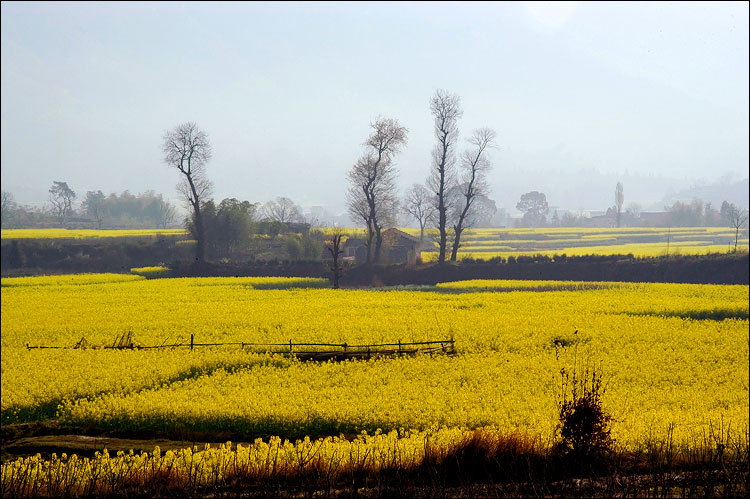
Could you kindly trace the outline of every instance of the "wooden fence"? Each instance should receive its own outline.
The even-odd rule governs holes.
[[[371,344],[327,343],[294,342],[290,340],[284,343],[230,342],[219,342],[201,343],[195,341],[195,335],[191,333],[189,342],[147,346],[135,344],[132,338],[132,333],[126,333],[116,339],[111,346],[92,346],[83,338],[73,346],[46,346],[42,345],[34,346],[27,343],[27,349],[95,349],[138,350],[188,348],[192,350],[201,347],[230,346],[238,347],[249,352],[263,352],[278,353],[296,357],[302,360],[321,360],[355,358],[363,358],[367,359],[382,356],[426,354],[442,354],[451,355],[455,354],[455,339],[418,342],[406,342]]]

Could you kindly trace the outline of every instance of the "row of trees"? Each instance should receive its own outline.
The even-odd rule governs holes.
[[[265,215],[265,207],[260,207],[259,203],[253,203],[232,198],[226,198],[217,205],[212,199],[201,202],[200,212],[203,219],[206,256],[213,259],[244,255],[253,244],[255,235],[265,235],[274,236],[275,248],[277,254],[286,254],[290,260],[317,260],[321,258],[322,240],[316,242],[315,235],[287,233],[280,239],[275,237],[286,231],[286,224],[291,223],[271,218]],[[199,238],[194,216],[187,220],[187,228],[194,239]]]
[[[79,209],[75,210],[74,203],[78,196],[65,182],[55,180],[49,190],[49,204],[41,209],[21,206],[15,200],[14,196],[7,191],[2,191],[2,227],[29,227],[52,224],[65,226],[72,221],[79,225],[95,223],[97,228],[101,228],[105,223],[110,226],[127,227],[153,226],[163,228],[171,227],[177,222],[176,208],[153,191],[148,191],[142,194],[134,195],[127,191],[120,194],[112,193],[107,197],[102,191],[88,191]]]
[[[496,133],[490,128],[477,128],[468,139],[468,146],[459,158],[457,152],[459,139],[458,122],[463,113],[459,97],[444,90],[437,90],[430,102],[436,144],[432,152],[431,165],[425,185],[415,184],[408,190],[404,199],[400,201],[397,195],[395,158],[407,143],[408,130],[395,119],[381,118],[370,124],[372,132],[363,144],[363,152],[348,173],[347,205],[350,216],[366,228],[366,262],[377,263],[381,258],[383,229],[397,224],[398,213],[406,213],[418,221],[422,240],[427,226],[437,228],[438,263],[446,262],[450,242],[450,260],[456,260],[463,231],[481,218],[496,213],[495,203],[488,199],[487,173],[491,167],[489,150],[495,147]],[[190,228],[196,240],[196,261],[205,261],[206,241],[210,239],[230,251],[233,244],[243,244],[242,238],[226,236],[233,233],[226,225],[240,213],[252,220],[260,213],[265,219],[286,223],[302,221],[301,211],[289,198],[278,198],[262,207],[245,201],[225,200],[217,208],[209,198],[211,185],[205,174],[205,166],[212,154],[207,135],[190,121],[164,133],[164,162],[182,175],[178,188],[192,208]],[[523,226],[540,226],[545,224],[549,207],[544,193],[533,191],[523,195],[515,207],[524,213]],[[615,189],[615,205],[612,209],[618,228],[623,221],[624,187],[618,182]],[[673,206],[674,218],[685,210]],[[741,211],[736,209],[739,223],[744,223]],[[703,217],[713,213],[701,206]],[[206,228],[205,211],[211,228]],[[723,205],[721,216],[727,211]],[[681,225],[675,218],[674,225]],[[208,237],[211,230],[215,235]]]
[[[180,181],[177,188],[189,205],[191,213],[186,222],[187,227],[196,242],[196,262],[204,262],[207,256],[228,255],[242,248],[247,248],[254,233],[276,235],[283,231],[289,224],[306,222],[301,209],[288,197],[278,197],[262,205],[230,198],[222,200],[217,206],[211,197],[212,183],[206,175],[206,166],[212,155],[211,147],[207,134],[193,122],[187,122],[164,132],[162,149],[165,163],[180,173]],[[309,235],[287,237],[284,250],[293,259],[319,259],[322,248],[318,248]]]
[[[360,222],[367,230],[365,245],[367,249],[366,261],[376,263],[380,260],[383,227],[395,225],[399,210],[412,216],[419,223],[422,240],[426,226],[438,228],[439,264],[446,261],[450,235],[452,235],[450,259],[456,261],[462,232],[473,225],[483,212],[496,209],[487,197],[488,188],[486,175],[491,166],[488,151],[495,146],[496,133],[490,128],[475,129],[468,140],[468,146],[459,158],[457,152],[459,141],[458,121],[463,115],[459,97],[444,90],[437,90],[429,104],[434,119],[433,126],[437,143],[433,149],[429,174],[425,185],[414,184],[400,204],[397,195],[395,157],[407,142],[408,130],[394,119],[380,118],[371,124],[372,132],[363,145],[365,150],[348,173],[350,186],[347,195],[347,207],[352,219]]]

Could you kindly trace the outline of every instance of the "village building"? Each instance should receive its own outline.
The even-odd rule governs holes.
[[[410,235],[403,231],[393,228],[389,228],[382,232],[381,258],[380,263],[387,264],[406,264],[415,265],[420,254],[420,247],[419,238]],[[343,256],[345,260],[354,261],[357,265],[366,263],[367,249],[364,240],[359,238],[348,238],[343,246]]]

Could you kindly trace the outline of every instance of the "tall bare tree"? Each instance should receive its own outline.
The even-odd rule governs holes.
[[[740,230],[745,227],[748,220],[748,211],[740,208],[730,203],[726,213],[726,217],[731,225],[731,226],[735,228],[735,239],[734,252],[737,252],[738,243]]]
[[[348,194],[347,204],[352,218],[364,224],[368,231],[367,240],[367,263],[379,263],[382,244],[382,230],[384,226],[395,223],[397,205],[396,186],[395,181],[397,173],[392,159],[406,143],[408,130],[393,119],[380,118],[370,125],[373,132],[364,144],[366,150],[348,174],[351,185]]]
[[[461,235],[464,229],[472,224],[472,212],[475,202],[479,196],[487,196],[488,188],[485,176],[491,167],[487,149],[493,147],[496,134],[493,129],[485,128],[474,130],[469,142],[472,147],[465,151],[461,160],[462,180],[460,186],[462,197],[456,213],[454,228],[454,239],[451,254],[451,261],[456,261]]]
[[[420,248],[423,244],[424,238],[424,231],[427,224],[432,222],[436,209],[433,202],[431,193],[427,188],[420,184],[413,184],[406,194],[402,206],[403,212],[409,215],[418,221],[420,228]]]
[[[60,219],[61,223],[64,223],[65,219],[72,213],[72,202],[77,196],[75,192],[71,189],[69,187],[66,182],[53,181],[53,185],[49,190],[51,203],[54,211]]]
[[[2,224],[6,224],[14,213],[16,209],[17,205],[13,194],[7,191],[1,191],[1,199],[2,203],[0,219]]]
[[[621,220],[622,208],[624,201],[624,195],[623,186],[621,182],[617,182],[616,187],[615,193],[616,215],[616,224],[619,229],[621,224]]]
[[[205,229],[201,213],[201,202],[210,195],[211,183],[205,174],[205,166],[211,157],[211,147],[206,133],[198,128],[194,122],[186,122],[164,133],[163,142],[164,162],[171,167],[175,168],[183,175],[182,180],[178,185],[178,189],[185,197],[193,211],[193,225],[195,229],[196,245],[196,262],[204,262],[206,246]]]
[[[439,255],[438,262],[445,263],[447,243],[448,212],[450,208],[450,202],[447,193],[456,180],[455,163],[455,151],[458,138],[457,120],[462,116],[463,112],[460,106],[460,97],[439,88],[431,99],[430,107],[434,118],[434,131],[437,141],[432,153],[432,165],[428,181],[428,186],[435,195],[434,201],[437,213],[437,227],[439,231]]]
[[[301,211],[289,197],[277,197],[276,199],[265,203],[264,210],[266,216],[271,219],[282,223],[297,222],[303,219]]]
[[[339,289],[339,282],[342,270],[339,260],[343,250],[341,247],[343,233],[342,229],[337,227],[330,233],[328,238],[326,241],[326,249],[331,253],[332,259],[332,265],[330,268],[333,273],[333,285],[334,289]]]
[[[158,205],[157,210],[156,219],[158,227],[165,229],[171,226],[175,221],[177,213],[175,207],[170,203],[166,201],[163,201]]]

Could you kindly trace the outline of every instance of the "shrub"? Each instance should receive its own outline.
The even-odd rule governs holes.
[[[589,464],[606,454],[613,444],[610,425],[612,418],[603,408],[602,399],[605,393],[605,388],[602,382],[601,367],[580,366],[575,359],[572,373],[564,368],[561,369],[560,395],[557,401],[559,420],[557,428],[560,440],[557,444],[557,450],[564,455],[571,457],[579,464]]]
[[[157,278],[161,278],[170,277],[172,273],[171,269],[167,267],[163,266],[152,266],[148,267],[132,268],[130,270],[131,274],[140,275],[148,279]]]

